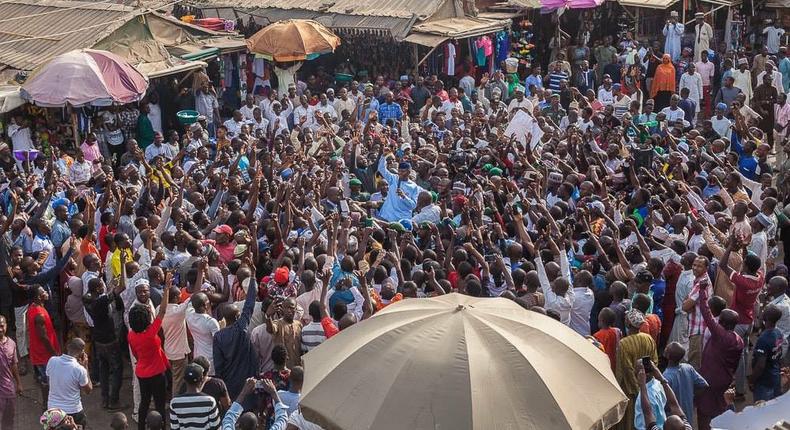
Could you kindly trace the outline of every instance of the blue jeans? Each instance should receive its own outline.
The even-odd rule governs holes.
[[[755,385],[753,392],[754,401],[767,401],[773,399],[781,394],[781,381],[773,386]]]
[[[95,360],[98,364],[99,372],[99,377],[101,384],[101,394],[103,402],[108,403],[117,403],[119,400],[119,394],[122,382],[123,370],[123,364],[119,342],[116,341],[111,343],[105,344],[94,342]]]

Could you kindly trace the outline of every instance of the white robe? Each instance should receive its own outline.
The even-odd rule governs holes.
[[[677,61],[681,53],[681,41],[684,31],[684,25],[679,23],[671,25],[668,22],[663,29],[663,34],[665,37],[665,45],[664,52],[670,55],[673,62]]]
[[[694,59],[694,61],[701,61],[700,57],[701,51],[710,49],[710,43],[714,36],[713,30],[711,26],[707,23],[703,21],[702,25],[697,25],[695,29]]]
[[[734,86],[740,89],[746,97],[745,104],[748,106],[752,97],[753,92],[752,87],[751,71],[748,69],[742,72],[738,69],[733,71],[732,75],[734,79]]]
[[[679,85],[679,92],[684,88],[689,88],[690,93],[688,98],[696,103],[696,112],[700,113],[700,106],[703,95],[703,88],[701,75],[696,70],[692,76],[687,73],[683,73],[680,78]]]

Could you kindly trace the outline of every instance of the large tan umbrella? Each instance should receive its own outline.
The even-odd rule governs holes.
[[[296,19],[280,21],[265,27],[245,41],[250,52],[261,54],[270,57],[275,61],[281,62],[300,61],[313,58],[318,55],[333,52],[340,44],[340,38],[322,24],[312,20],[305,20]]]
[[[567,430],[606,429],[618,422],[623,415],[628,400],[617,384],[606,355],[566,326],[548,317],[526,310],[504,298],[474,298],[455,293],[430,299],[407,299],[391,305],[373,317],[341,332],[304,356],[306,377],[300,404],[305,417],[328,430],[429,430],[500,430]]]

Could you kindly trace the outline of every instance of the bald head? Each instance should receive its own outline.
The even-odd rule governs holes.
[[[82,339],[78,338],[74,338],[67,342],[67,347],[66,349],[69,356],[77,357],[83,353],[85,348],[85,343]]]
[[[208,302],[208,297],[204,293],[200,292],[192,295],[191,298],[191,303],[193,307],[197,313],[205,313],[207,308]]]
[[[725,329],[730,330],[734,330],[735,326],[737,325],[739,316],[737,312],[731,309],[726,309],[722,311],[719,317],[719,322]]]
[[[238,425],[239,430],[254,430],[258,428],[258,423],[257,416],[252,412],[246,412],[240,416],[237,422],[237,427]]]

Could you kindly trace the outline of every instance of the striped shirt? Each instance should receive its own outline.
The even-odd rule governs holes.
[[[220,428],[220,416],[216,400],[212,397],[201,392],[197,393],[187,393],[175,396],[170,403],[170,414],[171,430],[186,429],[207,429],[215,430]]]
[[[693,312],[690,312],[688,316],[689,320],[689,336],[700,335],[704,333],[706,326],[702,314],[699,303],[697,303]],[[704,279],[707,284],[707,297],[711,297],[713,293],[711,284],[707,273],[702,276],[695,279],[689,298],[698,301],[700,293],[700,285]]]
[[[549,75],[549,80],[548,87],[553,91],[560,91],[560,80],[568,80],[568,74],[562,71],[556,72],[558,71],[552,71]]]
[[[303,352],[308,352],[319,345],[326,340],[326,335],[320,322],[314,321],[304,326],[302,330],[302,334],[301,347]]]

